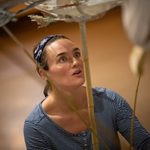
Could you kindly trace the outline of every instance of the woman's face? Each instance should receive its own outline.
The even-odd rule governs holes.
[[[48,62],[49,67],[48,74],[48,78],[53,86],[61,88],[66,88],[77,87],[81,86],[84,82],[84,78],[83,63],[80,50],[73,42],[67,39],[60,39],[55,41],[49,45],[46,46]]]

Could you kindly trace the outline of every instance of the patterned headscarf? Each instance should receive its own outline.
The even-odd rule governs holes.
[[[39,64],[41,64],[42,59],[42,55],[44,48],[49,41],[53,42],[54,41],[57,39],[62,38],[68,38],[62,35],[57,34],[59,35],[55,34],[57,35],[55,35],[49,35],[43,38],[39,43],[35,49],[33,54],[34,56],[35,61]]]
[[[36,61],[36,62],[40,64],[41,63],[42,53],[44,48],[48,42],[49,41],[55,37],[55,35],[50,35],[48,36],[43,38],[39,43],[34,51],[34,58]]]

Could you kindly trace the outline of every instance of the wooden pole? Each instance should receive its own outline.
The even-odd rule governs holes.
[[[93,150],[99,150],[99,142],[97,132],[95,117],[94,112],[94,107],[93,96],[92,92],[91,81],[89,65],[88,53],[86,38],[86,21],[83,21],[79,22],[79,24],[81,37],[82,47],[82,53],[84,61],[84,69],[86,81],[86,90],[88,101],[88,111],[90,123],[90,128],[92,132],[91,131],[92,137]]]

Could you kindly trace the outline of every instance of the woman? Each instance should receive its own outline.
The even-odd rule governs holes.
[[[85,80],[83,70],[83,63],[80,50],[71,40],[66,37],[62,35],[51,35],[44,38],[37,46],[34,51],[34,58],[37,64],[37,70],[40,75],[47,83],[48,90],[45,90],[46,98],[39,104],[35,108],[28,117],[25,122],[24,127],[24,133],[27,149],[54,150],[92,150],[91,131],[89,127],[88,111],[88,107],[86,93],[86,88],[87,87],[83,86]],[[95,104],[94,109],[96,119],[98,136],[100,142],[99,146],[101,150],[109,149],[112,150],[119,150],[120,148],[119,140],[117,132],[119,131],[129,142],[130,135],[131,117],[132,111],[129,106],[121,96],[110,90],[103,88],[93,88],[92,90]],[[138,149],[142,149],[146,150],[150,149],[150,135],[142,126],[139,122],[135,116],[134,141],[134,147]]]

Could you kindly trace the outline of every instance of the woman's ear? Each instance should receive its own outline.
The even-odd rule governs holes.
[[[47,74],[45,70],[42,68],[37,68],[37,71],[41,78],[46,81],[47,80],[48,80]]]

